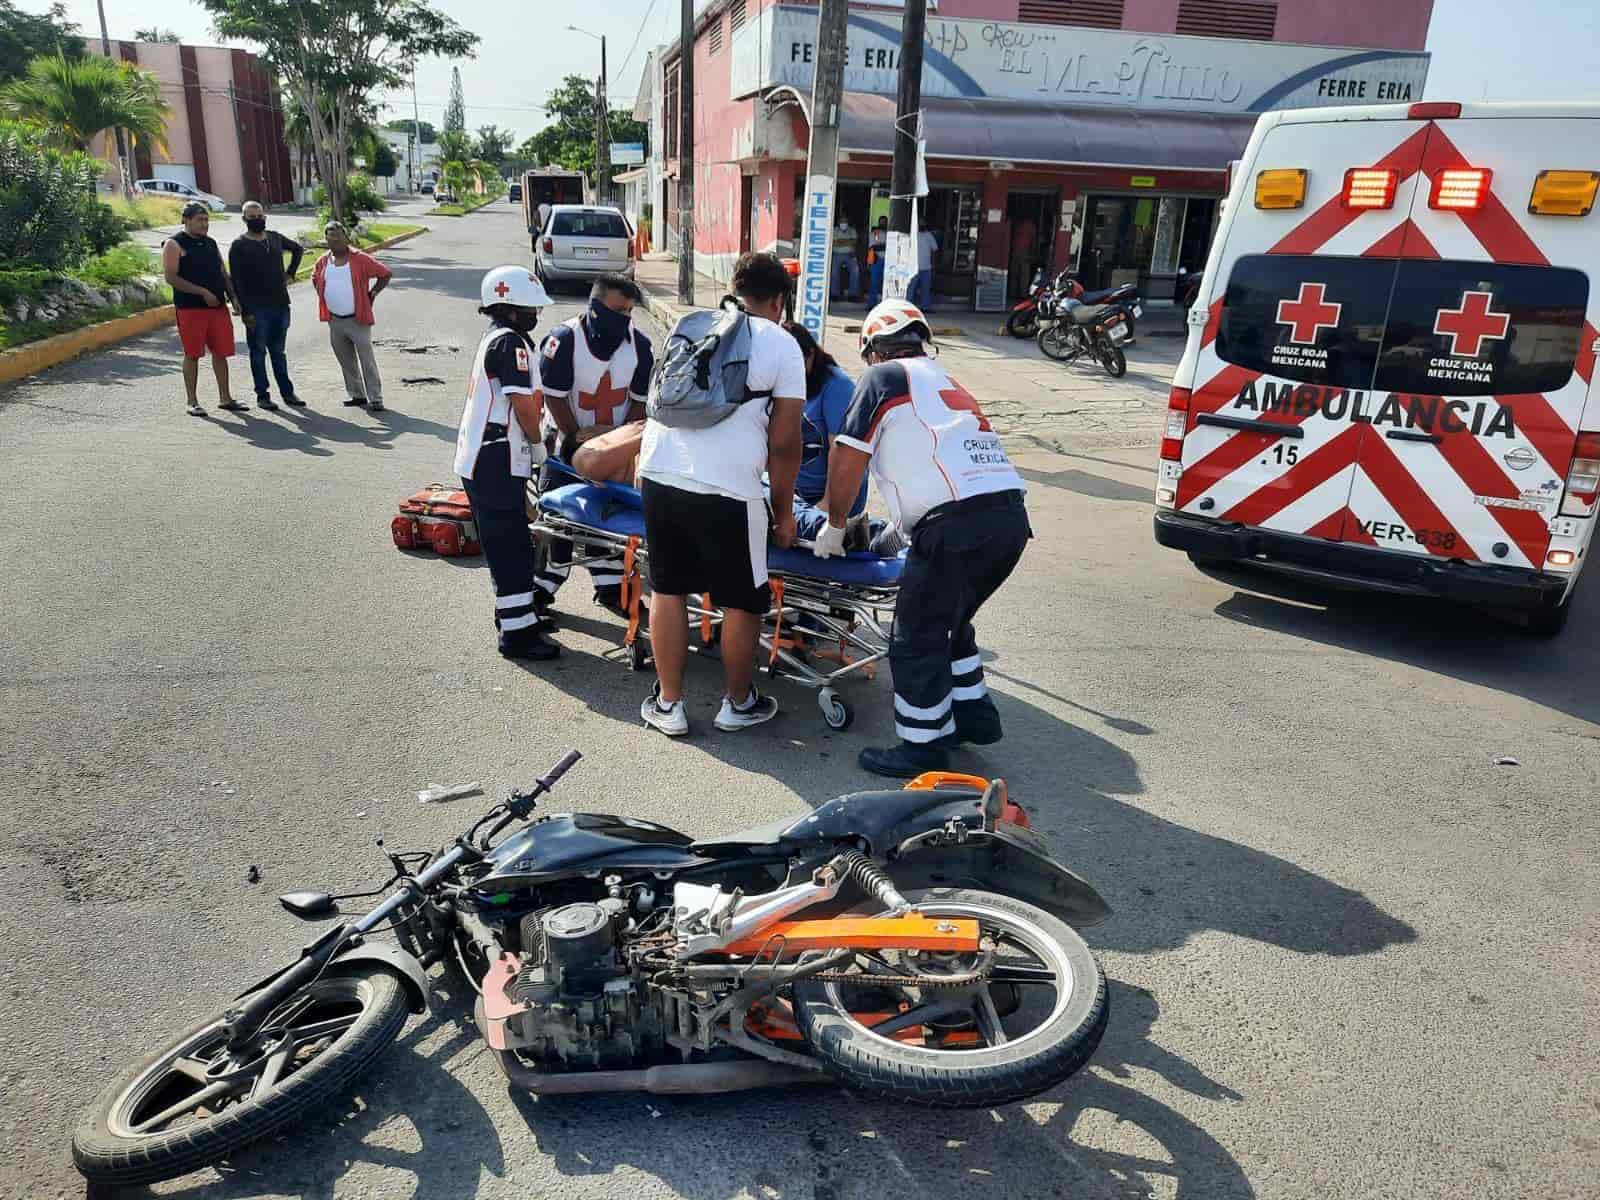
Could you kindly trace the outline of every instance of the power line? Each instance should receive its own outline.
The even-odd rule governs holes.
[[[619,79],[624,76],[633,55],[637,48],[645,27],[648,23],[653,12],[657,0],[652,0],[642,20],[634,41],[615,77]],[[612,80],[608,78],[607,81],[608,87]]]

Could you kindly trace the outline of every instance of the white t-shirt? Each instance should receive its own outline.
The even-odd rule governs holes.
[[[342,267],[330,260],[324,272],[324,300],[330,314],[338,316],[352,316],[355,310],[355,303],[350,264],[348,260]]]
[[[767,463],[770,404],[763,398],[755,398],[740,406],[736,412],[717,424],[704,429],[668,428],[651,419],[645,426],[640,457],[640,474],[657,482],[698,493],[723,495],[744,500],[760,500],[764,498],[763,476]],[[753,392],[770,391],[773,398],[805,401],[806,393],[804,361],[796,339],[779,325],[762,318],[750,317],[751,344],[747,386]]]
[[[936,235],[932,231],[924,230],[919,232],[917,239],[917,249],[918,271],[924,271],[931,270],[933,265],[933,257],[938,244]]]

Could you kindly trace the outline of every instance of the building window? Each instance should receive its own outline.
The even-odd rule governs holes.
[[[747,11],[746,0],[735,0],[735,3],[731,6],[729,19],[730,25],[730,32],[736,32],[743,26],[746,20]]]
[[[1025,22],[1117,29],[1123,25],[1124,0],[1020,0],[1019,20]]]
[[[1270,40],[1274,37],[1278,3],[1255,0],[1180,0],[1178,12],[1176,32],[1182,34],[1245,39]]]
[[[710,56],[714,56],[722,50],[724,35],[724,26],[720,15],[709,29],[708,44],[708,52]]]

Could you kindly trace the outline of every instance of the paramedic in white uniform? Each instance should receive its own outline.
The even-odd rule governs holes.
[[[1023,502],[1024,486],[976,401],[927,352],[932,335],[923,312],[907,301],[890,299],[876,306],[864,320],[860,337],[863,357],[869,366],[859,380],[830,455],[827,497],[829,524],[815,539],[815,554],[825,558],[842,552],[848,513],[869,464],[894,521],[911,541],[900,582],[890,649],[898,746],[863,749],[857,761],[871,773],[904,778],[948,767],[948,749],[964,742],[989,745],[1002,738],[999,714],[986,689],[972,618],[1011,574],[1032,534]]]
[[[493,581],[499,652],[506,657],[535,660],[555,659],[560,648],[546,636],[535,608],[534,553],[525,510],[527,483],[535,463],[543,461],[543,448],[537,440],[541,412],[537,391],[537,355],[529,336],[537,326],[541,308],[551,303],[544,289],[524,266],[502,266],[490,271],[481,281],[481,311],[491,322],[477,348],[458,434],[455,468],[471,501],[473,517]]]

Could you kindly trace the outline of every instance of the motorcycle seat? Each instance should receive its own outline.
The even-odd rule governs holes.
[[[1079,325],[1089,325],[1105,318],[1115,311],[1116,306],[1101,304],[1090,305],[1082,304],[1070,310],[1070,315],[1073,322]]]

